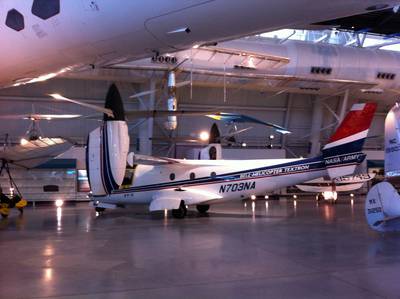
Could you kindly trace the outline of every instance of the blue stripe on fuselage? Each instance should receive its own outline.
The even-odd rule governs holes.
[[[286,174],[284,175],[291,174],[300,173],[308,171],[316,171],[325,169],[325,161],[320,157],[314,157],[316,158],[305,159],[286,163],[252,169],[239,171],[225,174],[218,175],[214,177],[205,177],[192,180],[184,180],[173,182],[160,183],[156,184],[134,187],[124,189],[116,190],[112,193],[138,192],[143,191],[149,191],[161,188],[174,188],[200,184],[215,183],[226,181],[231,181],[243,179],[248,179],[260,177],[271,177]],[[285,169],[303,166],[308,170],[301,169],[292,171],[280,170],[281,169]]]

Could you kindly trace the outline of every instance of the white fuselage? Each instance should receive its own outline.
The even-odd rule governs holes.
[[[273,0],[265,1],[253,0],[243,1],[221,0],[189,0],[185,1],[171,0],[137,0],[133,1],[119,0],[79,0],[73,1],[61,0],[59,13],[45,19],[33,14],[32,1],[2,0],[0,4],[0,29],[2,40],[0,44],[0,86],[8,86],[36,81],[32,79],[44,80],[75,69],[101,66],[138,58],[151,57],[157,52],[161,53],[170,52],[209,42],[226,40],[286,27],[297,27],[315,22],[366,12],[367,8],[381,3],[396,5],[398,1],[356,0],[317,1],[301,0]],[[7,26],[7,15],[15,9],[23,19],[23,25],[18,31]],[[11,23],[16,21],[11,17]]]
[[[264,195],[268,192],[327,175],[323,160],[315,158],[313,159],[293,159],[243,160],[177,160],[181,163],[160,166],[138,165],[135,170],[132,185],[116,190],[107,196],[95,197],[99,201],[105,203],[120,204],[149,203],[161,194],[180,189],[198,194],[204,194],[205,203],[208,197],[212,203],[248,198],[252,195]],[[171,174],[175,176],[171,181]],[[191,204],[190,200],[184,202]],[[210,199],[215,195],[214,199]]]

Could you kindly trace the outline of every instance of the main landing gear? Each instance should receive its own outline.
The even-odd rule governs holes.
[[[106,211],[105,210],[105,208],[99,207],[95,207],[95,211],[99,213]]]
[[[208,209],[209,211],[210,205],[197,205],[196,207],[198,211],[200,214],[204,214],[207,213]]]
[[[187,214],[187,209],[185,204],[183,200],[182,200],[178,209],[173,209],[172,212],[172,216],[175,218],[180,219],[184,218]]]

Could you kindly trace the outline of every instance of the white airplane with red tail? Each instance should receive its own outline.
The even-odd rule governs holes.
[[[150,204],[150,211],[171,210],[174,217],[182,218],[187,214],[186,206],[196,206],[199,212],[206,212],[211,204],[247,198],[254,194],[260,194],[325,176],[333,178],[353,173],[357,165],[364,161],[365,155],[361,151],[376,108],[376,104],[355,104],[340,126],[323,149],[321,155],[309,159],[277,160],[273,159],[261,160],[185,160],[138,155],[129,152],[129,138],[122,100],[116,86],[112,85],[107,95],[105,108],[112,111],[112,116],[105,114],[103,124],[89,134],[87,149],[87,170],[92,194],[93,204],[97,211],[129,204]]]

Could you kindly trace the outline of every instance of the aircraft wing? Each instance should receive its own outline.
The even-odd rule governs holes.
[[[305,192],[320,193],[327,191],[332,191],[332,185],[328,185],[322,186],[315,185],[299,184],[300,185],[296,185],[296,187]],[[335,188],[336,192],[346,192],[360,189],[364,184],[365,183],[351,183],[353,184],[337,185]]]
[[[290,59],[286,57],[244,50],[214,46],[212,47],[207,46],[203,46],[196,49],[193,55],[192,59],[196,59],[206,61],[216,60],[227,61],[229,60],[229,64],[238,69],[253,69],[257,68],[262,69],[274,68],[278,68],[290,62]]]
[[[42,138],[32,141],[26,141],[25,143],[13,146],[7,147],[0,151],[0,159],[4,159],[11,164],[21,167],[30,169],[46,162],[58,156],[63,153],[70,148],[72,144],[61,138]]]
[[[181,202],[183,199],[187,205],[193,205],[202,203],[222,198],[219,194],[212,193],[201,190],[193,189],[188,188],[186,189],[177,188],[179,189],[171,190],[159,191],[153,198],[149,207],[150,211],[157,211],[167,209],[178,209]]]
[[[127,160],[128,164],[132,166],[136,164],[149,165],[154,165],[154,166],[158,165],[175,164],[180,163],[179,160],[174,159],[165,157],[159,157],[144,155],[139,154],[129,153]]]

